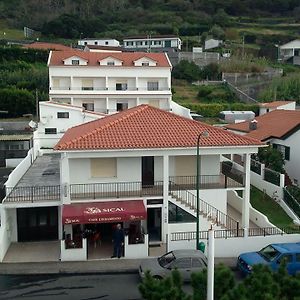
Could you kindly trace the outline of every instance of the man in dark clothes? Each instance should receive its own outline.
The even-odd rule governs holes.
[[[113,256],[110,258],[118,257],[119,259],[122,255],[122,248],[124,244],[124,232],[122,228],[121,229],[121,224],[117,224],[116,230],[114,231],[113,236],[113,240],[112,240],[114,248]]]

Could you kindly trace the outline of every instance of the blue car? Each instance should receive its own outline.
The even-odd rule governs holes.
[[[271,244],[263,248],[257,252],[250,252],[241,254],[238,258],[237,265],[240,270],[246,275],[252,273],[253,265],[260,264],[269,266],[272,271],[277,271],[282,261],[285,260],[288,273],[291,275],[295,275],[296,273],[300,271],[300,243],[283,243],[279,244]]]

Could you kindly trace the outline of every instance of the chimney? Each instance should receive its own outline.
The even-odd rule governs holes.
[[[256,130],[257,128],[257,123],[258,123],[256,119],[255,119],[251,121],[250,120],[249,127],[250,132],[252,130]]]

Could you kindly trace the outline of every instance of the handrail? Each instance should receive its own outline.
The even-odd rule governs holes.
[[[239,228],[239,222],[235,220],[226,214],[222,212],[213,206],[201,199],[199,199],[199,213],[205,216],[210,219],[214,222],[219,226],[224,226],[229,229],[232,230],[238,230]],[[179,190],[175,192],[179,195],[180,200],[182,201],[189,206],[192,210],[196,210],[197,206],[197,199],[195,195],[190,192],[186,190]]]

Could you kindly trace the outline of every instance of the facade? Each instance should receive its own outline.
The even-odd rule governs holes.
[[[93,52],[73,51],[68,52],[54,51],[50,53],[48,62],[49,72],[49,96],[51,101],[71,104],[77,106],[83,106],[88,110],[108,114],[114,113],[120,111],[142,104],[148,104],[167,111],[172,111],[171,74],[171,67],[168,57],[165,53],[125,53],[127,52],[118,53],[114,52],[110,53]],[[185,109],[188,115],[189,110]]]
[[[281,151],[285,160],[285,169],[293,183],[298,185],[300,181],[300,173],[299,169],[300,163],[300,158],[298,154],[300,149],[299,143],[300,133],[299,129],[300,123],[300,111],[290,110],[284,110],[274,110],[261,116],[255,118],[255,122],[245,122],[227,125],[226,128],[236,133],[246,136],[256,138],[263,142],[266,142],[272,145],[280,151]]]
[[[146,36],[135,36],[127,37],[123,39],[123,45],[124,49],[128,49],[132,50],[152,52],[153,51],[166,51],[170,52],[172,51],[176,52],[181,50],[182,43],[181,39],[177,36],[173,35],[148,35]]]
[[[283,45],[279,46],[278,50],[279,50],[278,56],[278,60],[280,61],[289,62],[296,65],[300,65],[300,40],[298,39],[291,41]]]
[[[87,45],[84,47],[84,51],[89,52],[123,52],[124,50],[123,48],[119,47],[105,46],[91,45]]]
[[[1,221],[0,234],[2,259],[11,242],[60,239],[60,260],[85,260],[95,257],[97,246],[90,233],[96,231],[102,236],[100,249],[96,257],[110,257],[113,226],[117,223],[121,223],[125,233],[125,258],[147,257],[152,246],[165,244],[173,225],[179,225],[183,232],[195,227],[196,189],[196,166],[198,157],[200,164],[200,194],[199,207],[201,222],[200,230],[208,230],[212,218],[220,228],[228,228],[236,231],[239,226],[245,229],[249,228],[250,158],[264,144],[252,138],[245,137],[196,121],[181,117],[145,104],[69,129],[55,147],[55,154],[39,156],[20,180],[15,184],[7,185],[7,195],[1,206]],[[243,190],[242,209],[242,220],[240,224],[228,215],[228,193],[235,190]],[[235,179],[222,166],[223,156],[237,154],[244,156],[244,172],[239,173],[239,179]],[[196,155],[198,136],[200,139],[199,148],[200,156]]]
[[[266,103],[261,103],[259,109],[259,114],[260,116],[264,114],[272,111],[277,109],[290,110],[295,110],[296,108],[296,102],[294,101],[276,101],[272,102]]]
[[[39,111],[40,121],[36,125],[37,127],[34,133],[34,138],[35,148],[40,149],[52,149],[55,145],[62,137],[67,130],[72,127],[78,125],[98,119],[104,117],[104,114],[98,113],[91,111],[86,110],[81,106],[73,106],[69,104],[51,102],[50,100],[46,102],[39,102]]]
[[[86,39],[79,40],[78,43],[79,46],[93,45],[100,46],[117,47],[121,46],[120,45],[120,43],[118,40],[114,39],[100,39],[88,38],[84,38]]]

